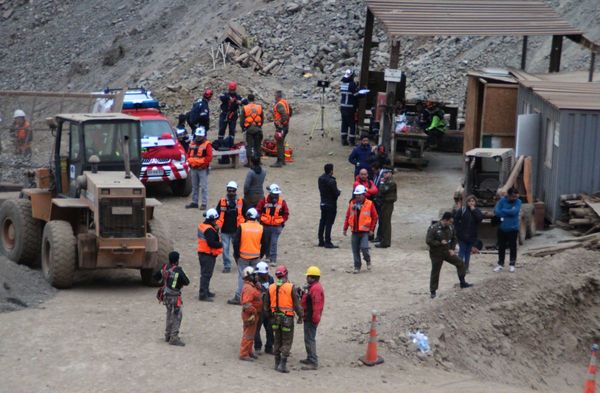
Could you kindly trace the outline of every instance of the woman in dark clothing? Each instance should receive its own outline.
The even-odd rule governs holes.
[[[244,184],[244,201],[246,210],[251,207],[255,207],[258,202],[264,197],[264,182],[266,175],[266,171],[262,168],[260,158],[256,157],[252,157],[252,166],[248,172]]]
[[[471,195],[466,198],[464,205],[457,209],[456,209],[454,217],[454,224],[459,244],[459,256],[464,262],[466,268],[468,271],[471,252],[472,247],[475,245],[478,239],[478,228],[483,218],[481,210],[476,207],[477,202],[476,196]]]

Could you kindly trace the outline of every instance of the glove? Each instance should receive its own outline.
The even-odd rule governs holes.
[[[252,314],[247,320],[247,321],[251,322],[249,321],[254,321],[255,319],[255,314]]]

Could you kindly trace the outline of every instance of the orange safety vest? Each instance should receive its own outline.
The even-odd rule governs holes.
[[[202,144],[198,145],[194,142],[191,143],[189,149],[189,155],[188,162],[191,167],[195,168],[199,168],[206,167],[209,163],[206,158],[207,152],[206,154],[207,146],[211,143],[206,139]],[[197,149],[195,148],[197,145]]]
[[[289,123],[289,119],[291,116],[291,110],[289,104],[286,100],[282,98],[277,102],[275,104],[273,110],[275,123],[283,124],[284,125],[288,125]],[[282,104],[284,108],[285,112],[288,116],[288,119],[284,124],[281,120],[281,116],[277,110],[277,106],[278,104]]]
[[[31,124],[27,121],[25,121],[23,125],[15,131],[15,135],[17,139],[20,143],[23,143],[27,142],[28,136],[28,130]]]
[[[361,207],[360,212],[358,219],[358,226],[359,227],[355,228],[356,215],[356,210],[354,209],[355,201],[356,200],[352,200],[350,204],[350,209],[349,222],[350,226],[353,231],[366,232],[370,232],[371,228],[372,219],[371,214],[372,201],[367,199],[366,198]]]
[[[225,212],[227,208],[227,198],[221,198],[219,203],[220,209],[220,215],[216,222],[218,226],[222,228],[224,221],[225,217]],[[239,226],[246,221],[245,220],[242,212],[243,206],[243,201],[241,198],[236,201],[237,213],[237,218],[236,227],[240,227]]]
[[[265,197],[265,202],[263,210],[261,214],[260,220],[262,224],[273,226],[278,226],[283,224],[284,222],[283,216],[279,214],[282,207],[283,201],[280,196],[275,206],[270,202],[269,203],[268,197]],[[270,211],[273,206],[275,207],[274,214],[271,216]]]
[[[241,230],[240,249],[240,257],[246,259],[254,259],[260,257],[261,247],[261,241],[264,229],[261,224],[255,221],[249,221],[240,225]]]
[[[276,283],[270,284],[269,289],[270,307],[272,312],[275,313],[276,312],[283,313],[289,316],[293,316],[294,314],[293,299],[292,295],[293,285],[292,283],[287,282],[280,285]]]
[[[249,103],[243,107],[244,119],[244,127],[248,127],[253,125],[256,126],[262,126],[262,118],[263,110],[262,106],[254,103]]]
[[[209,254],[216,256],[220,255],[223,251],[222,247],[217,249],[209,247],[209,246],[206,240],[205,233],[207,230],[212,229],[216,231],[211,225],[203,223],[198,225],[198,230],[197,234],[198,242],[197,252]],[[220,242],[220,236],[219,239]]]

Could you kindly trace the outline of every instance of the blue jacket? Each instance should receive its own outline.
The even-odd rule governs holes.
[[[350,163],[354,165],[355,169],[355,177],[359,172],[360,170],[364,168],[368,170],[370,176],[372,175],[371,160],[371,154],[372,156],[371,148],[373,148],[369,145],[365,147],[361,144],[353,148],[348,160]]]
[[[500,230],[505,232],[514,231],[518,231],[519,229],[521,201],[520,199],[515,200],[512,204],[505,195],[497,204],[495,208],[495,215],[501,218]]]
[[[188,123],[192,129],[192,134],[198,126],[204,126],[207,132],[209,130],[210,120],[210,113],[209,104],[206,99],[203,98],[198,100],[194,103],[190,112],[189,113],[189,119]]]

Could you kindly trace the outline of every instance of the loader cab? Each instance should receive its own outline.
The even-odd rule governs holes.
[[[70,197],[77,197],[77,176],[92,169],[89,160],[92,155],[99,157],[98,171],[125,171],[124,156],[122,142],[126,136],[129,142],[130,165],[133,173],[139,173],[141,167],[140,150],[140,121],[134,117],[118,113],[77,114],[59,115],[49,121],[51,127],[55,133],[54,165],[55,171],[55,194]]]

